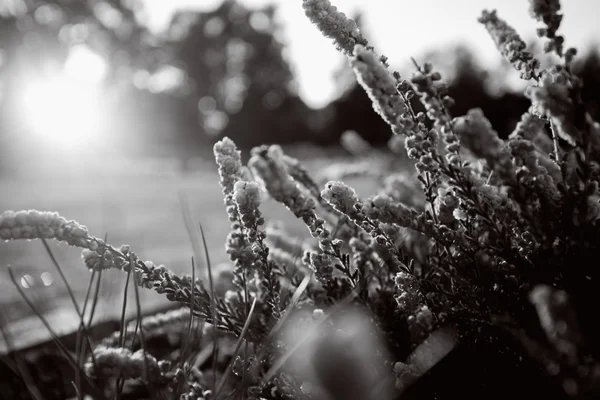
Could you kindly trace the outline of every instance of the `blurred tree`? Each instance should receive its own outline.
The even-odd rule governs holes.
[[[358,85],[346,59],[333,76],[338,83],[338,97],[321,110],[312,110],[298,97],[293,75],[286,59],[274,6],[250,9],[234,0],[226,0],[212,11],[183,11],[175,14],[165,33],[154,33],[147,28],[143,2],[139,0],[9,0],[0,2],[0,136],[3,162],[8,154],[20,155],[10,149],[15,146],[30,151],[32,143],[23,132],[22,120],[17,119],[20,105],[15,100],[23,90],[23,86],[37,76],[49,76],[64,66],[75,49],[85,48],[103,59],[106,69],[101,76],[112,90],[100,106],[109,116],[103,125],[104,134],[90,147],[97,148],[101,144],[115,146],[128,154],[178,155],[187,158],[199,153],[209,155],[212,142],[226,135],[232,137],[240,147],[245,148],[268,142],[287,143],[308,141],[321,145],[336,145],[343,131],[355,130],[372,143],[384,145],[389,137],[389,130],[372,108],[370,100]],[[460,47],[432,52],[419,59],[432,61],[448,81],[450,93],[456,101],[451,114],[460,116],[473,107],[481,107],[501,136],[507,136],[529,104],[521,94],[497,87],[491,93],[489,83],[499,80],[495,74],[512,73],[512,70],[488,72],[479,66],[473,53]],[[584,93],[596,117],[600,112],[595,98],[600,62],[597,52],[577,61],[577,67],[586,82]],[[92,72],[79,67],[84,75]],[[409,80],[411,72],[402,74]]]
[[[318,137],[322,115],[311,118],[312,112],[298,96],[291,70],[283,54],[283,46],[278,39],[279,29],[274,18],[276,8],[271,6],[251,10],[233,0],[226,0],[213,11],[183,11],[175,14],[165,34],[152,32],[145,26],[143,2],[134,0],[26,0],[11,0],[0,5],[0,48],[4,64],[0,72],[3,100],[0,105],[2,140],[11,143],[29,136],[22,134],[22,120],[12,118],[19,115],[19,104],[15,100],[23,90],[23,84],[34,75],[51,75],[63,67],[72,49],[82,46],[100,56],[108,68],[103,75],[105,82],[120,93],[104,100],[104,107],[113,114],[104,129],[136,152],[144,148],[163,149],[176,147],[185,159],[225,135],[233,137],[242,149],[267,142],[289,143]],[[25,143],[20,147],[27,148],[31,143]]]
[[[129,81],[134,70],[158,65],[158,61],[168,59],[164,49],[143,23],[140,12],[140,2],[135,0],[108,0],[104,1],[88,0],[7,0],[0,3],[0,136],[3,165],[17,162],[25,150],[31,156],[50,152],[39,142],[40,136],[32,134],[31,120],[50,118],[58,109],[68,126],[69,110],[73,117],[77,117],[78,110],[63,109],[77,104],[78,100],[64,101],[66,96],[59,85],[49,84],[70,68],[70,73],[79,77],[92,76],[107,83]],[[78,52],[97,62],[91,69],[89,63],[69,65],[69,56]],[[24,110],[24,102],[35,103],[35,108],[49,108],[53,111],[43,110]],[[111,96],[95,106],[103,108],[115,98]],[[45,154],[50,158],[59,158],[62,154]],[[91,148],[98,143],[89,143]],[[55,130],[61,129],[59,122]],[[105,140],[104,134],[98,140]]]
[[[205,132],[216,137],[228,136],[235,140],[239,147],[245,148],[267,142],[287,143],[305,139],[309,127],[306,121],[310,110],[298,96],[291,70],[283,55],[283,46],[278,39],[279,28],[274,18],[276,8],[272,6],[251,10],[232,0],[225,0],[215,11],[203,13],[188,11],[177,13],[170,24],[168,44],[175,48],[175,58],[190,78],[190,84],[198,102],[199,118]]]
[[[109,78],[121,75],[138,67],[155,66],[167,59],[168,55],[158,37],[146,28],[143,4],[140,0],[7,0],[0,4],[0,46],[6,53],[6,60],[17,62],[24,57],[36,57],[46,60],[64,61],[70,47],[80,44],[86,44],[106,60],[108,67],[112,69]]]

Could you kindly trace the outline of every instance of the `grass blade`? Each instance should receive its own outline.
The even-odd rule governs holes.
[[[20,295],[25,301],[35,315],[39,318],[46,328],[50,334],[52,339],[58,347],[64,356],[70,364],[72,368],[76,369],[79,368],[75,361],[69,352],[63,344],[58,338],[58,336],[51,327],[47,320],[44,317],[37,309],[30,299],[26,295],[16,281],[12,268],[10,266],[6,268],[9,272],[10,278],[13,284],[17,289]]]
[[[214,336],[213,341],[213,354],[212,365],[213,371],[216,371],[217,353],[218,338],[217,321],[217,313],[215,297],[214,284],[212,270],[208,248],[206,241],[205,234],[201,223],[198,224],[200,230],[202,242],[204,248],[207,266],[207,271],[209,282],[209,288],[211,295],[211,307],[213,322],[213,332]],[[216,374],[213,374],[213,389],[215,389],[216,383]]]
[[[289,359],[293,353],[299,349],[304,343],[305,338],[296,342],[292,348],[291,348],[283,355],[278,359],[275,362],[268,371],[263,377],[262,382],[265,383],[269,381],[285,363]],[[314,328],[318,327],[331,317],[335,313],[351,302],[357,295],[355,290],[354,290],[339,302],[333,306],[325,316],[315,323]]]
[[[122,307],[120,323],[119,342],[119,347],[124,347],[125,330],[126,326],[125,320],[128,296],[128,288],[131,276],[131,270],[127,271],[127,276],[124,288],[123,300]]]
[[[303,292],[305,291],[313,275],[312,270],[310,273],[306,274],[303,280],[298,287],[294,293],[291,300],[288,306],[281,317],[273,327],[267,336],[264,342],[268,343],[270,339],[272,339],[291,315],[294,308]],[[261,349],[261,350],[258,356],[257,355],[257,360],[262,360],[266,353],[266,346]]]
[[[196,285],[195,272],[195,264],[193,256],[191,260],[192,262],[192,280],[190,300],[190,314],[187,329],[187,333],[181,354],[180,363],[180,367],[183,366],[184,361],[186,357],[188,348],[190,344],[191,340],[192,333],[193,311],[194,306],[195,302],[195,289]]]
[[[245,336],[249,328],[251,319],[256,305],[257,298],[255,297],[250,308],[249,313],[237,342],[233,355],[224,374],[221,379],[215,391],[215,399],[218,399],[220,393],[224,387],[227,380],[231,372],[234,363],[238,355]]]
[[[13,371],[21,376],[31,396],[35,400],[43,400],[44,398],[33,380],[29,371],[17,354],[13,348],[12,343],[8,334],[4,328],[6,322],[4,315],[0,314],[0,332],[6,344],[8,355],[12,354],[14,359],[14,365],[9,364],[10,358],[6,356],[7,360],[3,360]]]
[[[120,324],[119,337],[119,347],[124,347],[125,332],[126,328],[126,324],[125,320],[127,304],[128,294],[128,288],[131,276],[131,269],[127,272],[127,276],[124,289],[122,308]],[[120,377],[117,382],[117,388],[116,399],[119,400],[124,384],[124,378]]]
[[[311,271],[310,273],[306,274],[303,280],[295,291],[289,304],[281,318],[277,322],[271,330],[267,336],[266,341],[270,340],[281,328],[286,320],[288,319],[293,309],[297,303],[300,297],[306,289],[312,278],[313,272]]]
[[[78,316],[80,320],[80,323],[76,340],[75,356],[79,366],[81,347],[81,338],[80,331],[83,330],[83,334],[85,334],[89,347],[93,350],[93,345],[91,342],[90,337],[85,327],[84,316],[77,302],[73,292],[59,263],[49,246],[45,238],[41,237],[38,229],[38,236],[40,236],[42,243],[46,251],[65,286]],[[80,392],[81,384],[81,369],[77,368],[75,372],[75,384],[77,388],[78,399],[82,400]]]
[[[48,244],[45,238],[41,237],[41,240],[47,253],[51,260],[54,266],[58,272],[66,288],[70,298],[79,317],[83,318],[82,314],[73,292],[58,262]],[[41,235],[38,231],[38,235],[41,236]]]
[[[100,288],[102,280],[103,271],[101,269],[98,273],[98,277],[96,282],[96,286],[94,291],[94,295],[91,308],[90,314],[87,325],[89,330],[91,328],[92,324],[99,298]]]
[[[153,383],[148,377],[148,372],[149,370],[148,365],[146,343],[144,335],[144,330],[141,326],[139,330],[140,335],[141,349],[142,347],[144,362],[144,378],[148,385],[151,393],[156,393]],[[137,280],[134,276],[134,290],[136,302],[137,317],[141,322],[142,316],[141,304],[139,296],[139,291],[137,283],[136,284]],[[133,254],[130,254],[130,265],[132,266],[132,270],[136,273],[134,269],[135,263],[133,258]]]
[[[200,240],[195,229],[195,224],[192,217],[191,207],[187,196],[182,190],[179,193],[180,206],[183,218],[185,225],[192,247],[195,259],[198,261],[202,259],[201,255],[203,250],[199,247]]]
[[[94,294],[94,297],[92,303],[92,307],[88,321],[88,329],[91,327],[95,313],[97,304],[98,304],[100,288],[102,279],[102,275],[103,271],[101,269],[98,273],[98,277]],[[108,233],[105,233],[104,240],[105,244],[107,241],[108,237]]]
[[[81,365],[85,356],[85,348],[82,348],[82,336],[85,332],[86,334],[84,317],[88,306],[93,284],[97,271],[93,270],[91,275],[87,289],[81,314],[81,322],[78,330],[76,342],[76,357],[78,361],[79,365]],[[91,339],[88,334],[88,339],[90,346],[90,350],[94,367],[96,364],[95,357],[93,351],[93,344]]]

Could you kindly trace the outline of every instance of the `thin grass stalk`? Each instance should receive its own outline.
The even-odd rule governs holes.
[[[305,341],[307,339],[301,339],[290,349],[282,356],[278,359],[275,362],[268,371],[263,377],[262,382],[264,383],[268,382],[291,356],[294,352],[298,350]],[[351,302],[357,295],[357,291],[354,289],[347,296],[338,303],[333,306],[331,310],[319,321],[313,327],[318,327],[327,320],[335,313]]]
[[[310,273],[306,274],[299,286],[295,290],[290,301],[290,302],[282,314],[281,318],[275,324],[265,339],[265,343],[267,343],[279,332],[283,325],[289,318],[300,297],[304,292],[313,277],[314,272],[312,270]],[[258,354],[256,359],[259,364],[263,358],[266,354],[266,346],[263,346]]]
[[[190,314],[188,322],[187,330],[187,334],[181,354],[180,363],[180,367],[183,366],[184,361],[191,341],[191,336],[193,317],[193,312],[192,312],[195,302],[195,280],[196,282],[195,275],[195,266],[194,257],[191,258],[192,266],[192,280],[193,284],[191,285],[190,306]]]
[[[83,400],[83,397],[81,392],[77,384],[72,381],[71,382],[72,386],[73,386],[76,393],[77,400],[78,399]]]
[[[128,288],[131,275],[131,270],[127,271],[127,276],[124,289],[122,308],[120,324],[119,339],[119,347],[124,347],[125,334],[126,326],[125,320],[127,304]],[[119,400],[124,384],[124,378],[120,377],[117,382],[117,388],[116,399]]]
[[[76,342],[75,355],[78,365],[80,365],[81,337],[79,331],[83,328],[90,348],[93,349],[93,345],[85,329],[84,316],[76,300],[73,292],[57,260],[49,246],[45,238],[41,237],[41,241],[54,266],[58,272],[67,290],[67,291],[80,320]],[[81,369],[77,368],[75,372],[75,381],[74,385],[77,387],[78,399],[82,400],[80,391],[81,385]],[[38,235],[40,236],[38,229]]]
[[[4,363],[15,375],[19,375],[18,367],[14,360],[13,360],[7,355],[0,355],[0,362]],[[0,331],[3,330],[2,326],[1,328],[0,326]],[[7,351],[9,351],[8,348],[7,346]],[[0,334],[2,334],[1,331]]]
[[[88,329],[91,327],[95,313],[96,307],[98,303],[99,294],[102,276],[102,270],[100,270],[98,274],[94,296],[92,304],[92,307],[88,321]],[[106,232],[104,236],[104,242],[107,243],[108,236],[108,232]],[[93,355],[93,350],[92,353]]]
[[[69,351],[60,340],[57,334],[53,331],[48,322],[44,317],[37,309],[31,301],[25,294],[16,281],[12,268],[9,266],[7,267],[12,283],[17,289],[19,293],[33,312],[40,320],[44,325],[48,331],[54,343],[59,349],[64,357],[73,369],[80,369],[80,367]],[[92,383],[87,375],[83,374],[86,381],[90,386],[90,387],[96,399],[101,399],[105,398],[96,390],[95,390],[93,382]]]
[[[81,320],[77,335],[76,344],[76,357],[80,366],[84,361],[85,355],[85,348],[81,348],[82,336],[85,330],[85,322],[84,318],[87,307],[89,303],[90,296],[92,289],[94,279],[96,275],[96,270],[93,270],[91,274],[84,301],[81,314]],[[92,357],[92,361],[95,367],[96,365],[95,356],[93,352],[93,348],[94,347],[90,346],[90,350]],[[88,335],[88,340],[92,342],[91,338]],[[89,344],[93,345],[93,343]]]
[[[199,317],[195,320],[195,324],[193,329],[194,331],[194,337],[197,338],[197,343],[202,343],[202,342],[204,338],[204,333],[203,329],[205,325],[205,321],[201,321]],[[198,356],[198,352],[194,357],[194,361],[191,365],[196,365],[196,361],[199,357]],[[204,350],[203,348],[200,352]]]
[[[246,269],[243,269],[242,272],[243,287],[244,293],[244,301],[245,317],[247,321],[248,319],[249,311],[248,307],[249,301],[247,285],[247,273]],[[248,354],[248,343],[249,342],[245,341],[244,346],[244,357],[242,371],[242,379],[241,386],[242,386],[241,393],[243,393],[244,389],[245,382],[246,376],[246,370]]]
[[[65,284],[67,291],[77,313],[81,318],[81,312],[76,300],[73,292],[59,264],[52,251],[47,243],[46,239],[42,237],[38,229],[38,234],[44,247],[52,262],[59,274],[62,280]]]
[[[204,231],[201,223],[198,224],[200,231],[206,259],[207,266],[207,270],[209,281],[209,289],[211,293],[211,306],[213,322],[213,333],[214,337],[213,340],[213,354],[212,365],[213,371],[216,371],[217,355],[218,336],[217,327],[218,324],[217,319],[217,312],[215,298],[214,283],[213,279],[212,268]],[[213,374],[213,390],[215,390],[216,384],[216,374]],[[195,285],[195,282],[192,283]]]
[[[119,346],[122,347],[124,346],[125,332],[125,321],[127,304],[128,298],[127,299],[128,292],[128,288],[131,276],[131,270],[127,271],[127,276],[124,289],[122,308],[120,323],[119,342]]]
[[[135,341],[138,335],[138,330],[142,329],[141,328],[141,318],[136,318],[136,324],[135,326],[131,344],[130,345],[132,349],[133,349],[135,345]]]
[[[246,334],[249,329],[250,323],[256,304],[257,298],[255,297],[250,308],[249,313],[237,342],[234,352],[230,361],[216,389],[214,398],[218,399],[221,392],[224,387],[231,372],[234,362],[238,355],[243,341]]]
[[[144,364],[144,378],[150,389],[151,393],[156,393],[153,382],[148,378],[148,372],[149,370],[148,365],[146,343],[144,335],[144,329],[139,328],[141,347],[143,352]],[[141,303],[140,301],[138,285],[134,283],[134,290],[136,302],[137,317],[141,322],[142,316]],[[134,265],[133,253],[130,253],[130,265]]]
[[[292,296],[290,303],[284,312],[282,316],[273,327],[267,336],[265,341],[268,342],[282,327],[285,322],[290,316],[299,299],[302,294],[306,289],[312,278],[314,273],[312,271],[308,274],[306,274],[303,280],[297,288]],[[259,354],[264,355],[264,350]],[[258,358],[259,360],[263,357],[259,356]]]
[[[14,366],[9,366],[17,375],[17,373],[22,377],[27,389],[34,400],[45,400],[30,374],[28,368],[24,365],[22,361],[18,356],[16,350],[12,347],[12,342],[8,334],[4,328],[6,321],[3,314],[0,314],[0,333],[5,341],[8,353],[13,355],[14,361]]]
[[[188,322],[187,333],[183,339],[183,347],[180,355],[179,366],[181,369],[184,365],[187,357],[188,348],[192,340],[191,338],[192,336],[193,312],[195,301],[195,280],[196,282],[195,273],[195,262],[194,257],[191,258],[192,268],[192,281],[190,299],[190,314]],[[184,382],[179,382],[176,393],[180,392]]]
[[[266,384],[277,372],[290,357],[304,343],[306,339],[300,339],[297,343],[275,362],[263,377],[261,383]],[[314,326],[317,327],[330,318],[335,313],[340,310],[351,302],[357,297],[361,285],[358,285],[353,288],[351,292],[347,295],[339,302],[334,305]],[[310,279],[305,278],[292,298],[292,302],[294,301],[294,297],[298,298],[301,294],[300,288],[302,287],[302,292],[306,287]],[[369,273],[360,279],[368,280],[373,276],[374,272]],[[268,336],[273,336],[275,328]],[[291,308],[288,305],[288,307],[291,312]]]
[[[206,346],[198,353],[194,362],[193,366],[197,368],[198,368],[211,356],[212,350],[212,346]]]
[[[59,348],[64,356],[70,364],[72,368],[76,369],[78,366],[73,358],[69,352],[59,339],[57,334],[53,330],[48,322],[31,301],[25,294],[16,281],[14,274],[11,267],[7,267],[11,280],[13,284],[17,289],[19,293],[33,312],[42,322],[50,334],[52,339]]]
[[[94,295],[91,308],[90,316],[89,316],[87,325],[89,330],[91,328],[92,324],[99,298],[100,286],[101,284],[103,271],[101,269],[98,273],[95,290],[94,291]]]
[[[179,193],[180,206],[184,222],[193,250],[194,256],[197,260],[201,260],[202,250],[199,245],[200,241],[196,231],[194,221],[193,221],[190,203],[187,195],[181,190]]]

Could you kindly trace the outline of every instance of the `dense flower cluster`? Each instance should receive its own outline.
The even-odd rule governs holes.
[[[561,6],[559,0],[529,0],[530,4],[529,10],[532,17],[543,23],[544,27],[538,28],[537,32],[539,37],[546,37],[550,40],[544,44],[544,50],[546,53],[554,51],[562,58],[564,38],[556,33],[559,28],[562,21],[563,15],[559,13]]]
[[[534,57],[532,53],[525,51],[526,44],[517,33],[515,29],[510,26],[503,20],[498,17],[496,10],[489,11],[484,10],[479,20],[486,28],[503,56],[520,72],[523,79],[531,79],[536,77],[540,62]]]
[[[122,376],[127,379],[143,379],[147,381],[159,381],[163,378],[160,364],[155,358],[145,353],[142,349],[133,353],[129,350],[124,348],[115,348],[98,346],[94,351],[94,362],[89,362],[86,366],[86,373],[91,376],[116,377]]]
[[[303,193],[298,184],[292,177],[284,160],[284,155],[280,146],[273,146],[256,148],[249,162],[249,166],[257,177],[261,179],[272,198],[286,206],[298,218],[302,219],[307,226],[312,236],[318,239],[321,252],[307,251],[304,256],[304,261],[314,269],[317,279],[324,283],[330,280],[332,275],[334,259],[336,255],[338,244],[330,239],[331,233],[324,227],[325,221],[317,216],[315,200]]]
[[[329,0],[303,0],[302,5],[304,9],[306,16],[316,23],[325,36],[331,38],[339,49],[347,54],[351,54],[356,44],[366,45],[367,41],[359,31],[355,21],[349,18],[343,13],[338,11],[336,7],[331,4]]]
[[[45,212],[34,210],[24,210],[15,212],[10,210],[3,212],[0,216],[0,238],[4,240],[37,239],[37,238],[52,239],[65,242],[73,246],[95,249],[96,245],[94,241],[89,239],[87,228],[75,221],[69,221],[62,217],[57,212]]]
[[[339,182],[328,183],[323,197],[354,221],[369,220],[373,227],[384,228],[392,243],[404,228],[429,236],[428,245],[419,251],[404,245],[396,249],[414,256],[409,270],[399,272],[395,281],[400,294],[396,296],[400,308],[409,315],[409,322],[429,316],[429,323],[410,325],[416,330],[420,327],[434,327],[449,317],[460,325],[469,321],[492,321],[496,315],[510,315],[511,324],[519,324],[532,334],[536,329],[523,313],[522,303],[529,301],[528,294],[536,280],[549,281],[566,289],[579,290],[573,283],[582,271],[564,271],[563,265],[570,262],[565,251],[582,254],[597,250],[600,243],[595,233],[584,237],[580,227],[589,232],[596,230],[597,208],[594,204],[598,189],[598,124],[587,115],[579,97],[582,83],[567,66],[575,54],[575,49],[562,50],[563,37],[555,35],[562,18],[559,1],[530,1],[531,15],[546,26],[537,33],[550,39],[545,45],[546,52],[555,51],[565,62],[540,71],[540,64],[514,29],[497,16],[496,11],[484,11],[479,19],[488,31],[503,56],[520,72],[523,79],[536,81],[525,91],[532,104],[507,141],[500,139],[480,109],[469,110],[466,116],[451,118],[448,110],[453,106],[439,75],[428,63],[418,68],[411,80],[413,87],[388,70],[385,57],[379,57],[372,48],[357,45],[349,58],[359,82],[372,100],[374,108],[388,124],[394,136],[403,135],[407,155],[416,161],[417,176],[425,193],[426,212],[418,212],[419,205],[410,204],[405,194],[387,190],[366,200],[357,198],[352,189]],[[543,325],[548,326],[548,318],[543,316],[553,300],[539,290],[530,298],[535,303]],[[414,114],[407,100],[416,93],[426,110],[426,114]],[[580,340],[565,352],[571,354],[583,345]],[[400,151],[397,138],[389,142],[392,151]],[[442,152],[438,145],[438,136],[446,143]],[[433,122],[433,130],[425,127],[426,118]],[[559,138],[570,144],[570,148],[561,147]],[[586,243],[573,242],[574,236]],[[364,251],[367,246],[353,246]],[[591,389],[587,380],[584,389]],[[553,137],[546,134],[548,126]]]

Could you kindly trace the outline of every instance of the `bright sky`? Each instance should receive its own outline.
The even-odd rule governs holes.
[[[470,43],[486,63],[498,63],[501,58],[485,29],[476,21],[482,9],[497,9],[500,17],[504,19],[518,31],[523,38],[535,37],[535,22],[528,14],[529,1],[523,0],[332,0],[338,9],[350,16],[356,10],[363,11],[365,34],[378,52],[389,57],[391,65],[402,65],[412,56],[419,56],[422,52],[460,42]],[[280,7],[277,16],[283,27],[288,56],[298,80],[300,94],[307,103],[315,107],[324,105],[332,98],[334,86],[331,77],[332,71],[340,65],[340,55],[328,39],[324,38],[304,15],[300,0],[239,0],[250,7],[274,3]],[[582,48],[596,38],[600,38],[600,26],[597,19],[600,14],[600,0],[562,0],[563,21],[559,32],[565,36],[567,45]],[[151,25],[159,29],[165,25],[174,11],[180,8],[210,9],[219,4],[220,0],[146,0]]]

